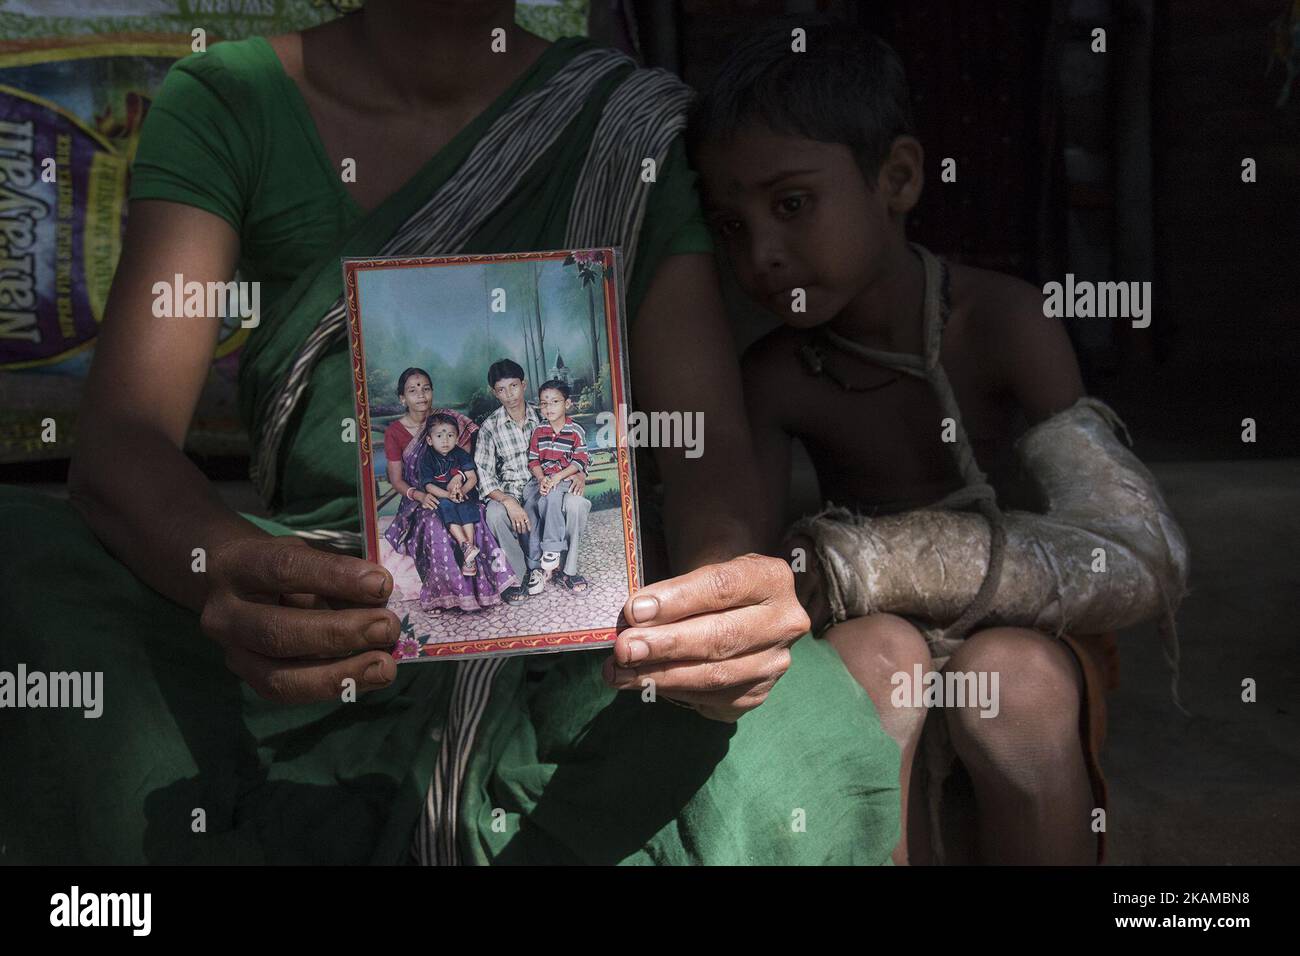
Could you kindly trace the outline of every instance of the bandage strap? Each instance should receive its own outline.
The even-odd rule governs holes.
[[[941,260],[921,245],[912,242],[911,247],[922,260],[924,276],[923,319],[924,353],[920,355],[868,348],[828,330],[825,337],[836,347],[886,368],[921,378],[929,384],[940,406],[942,417],[953,422],[954,440],[948,443],[965,486],[929,507],[956,510],[975,505],[988,524],[990,536],[989,557],[982,583],[968,605],[945,630],[944,640],[957,641],[987,616],[1001,577],[1006,541],[1003,515],[998,505],[995,492],[978,464],[950,381],[940,360],[943,331],[951,314],[948,270]],[[833,609],[836,601],[843,602],[837,594],[832,600]]]

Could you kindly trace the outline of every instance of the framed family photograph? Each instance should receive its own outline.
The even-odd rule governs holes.
[[[550,652],[613,644],[619,612],[642,581],[633,460],[624,423],[628,397],[626,350],[619,287],[620,259],[614,248],[487,255],[343,260],[344,294],[348,308],[359,455],[361,513],[366,557],[388,568],[395,581],[389,604],[403,627],[394,655],[400,662],[456,657]]]

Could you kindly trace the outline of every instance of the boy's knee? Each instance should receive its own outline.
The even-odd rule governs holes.
[[[933,664],[927,643],[918,629],[903,618],[889,614],[874,614],[843,622],[831,628],[824,637],[837,651],[848,669],[860,680],[871,674],[889,676],[900,671],[910,674],[916,664],[920,664],[923,671],[928,671]]]
[[[565,493],[562,506],[565,516],[579,517],[587,515],[591,507],[591,502],[583,495],[572,493]]]
[[[945,669],[984,677],[990,687],[996,674],[997,698],[997,717],[985,719],[976,708],[957,708],[948,713],[949,723],[955,737],[986,740],[1006,737],[1012,743],[1024,742],[1029,732],[1036,736],[1038,745],[1064,746],[1078,735],[1080,708],[1079,674],[1069,650],[1060,642],[1031,630],[1019,628],[991,628],[972,634],[950,659]]]

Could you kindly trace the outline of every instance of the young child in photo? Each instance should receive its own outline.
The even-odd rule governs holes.
[[[474,459],[457,444],[459,424],[448,415],[435,413],[431,415],[425,429],[426,446],[421,457],[418,479],[422,489],[436,498],[436,510],[441,521],[461,549],[463,575],[470,578],[478,572],[475,560],[480,553],[475,538],[475,526],[481,515],[476,487],[478,478]]]
[[[742,291],[784,323],[748,348],[743,359],[745,393],[757,454],[769,477],[762,509],[773,544],[785,526],[793,438],[802,440],[816,469],[823,499],[872,517],[932,505],[967,484],[944,436],[948,413],[926,375],[928,354],[938,355],[973,454],[1005,501],[1016,438],[1025,428],[1073,407],[1084,394],[1076,357],[1061,321],[1045,317],[1040,290],[1017,278],[940,260],[907,239],[906,219],[924,188],[925,153],[913,133],[909,95],[900,60],[884,42],[852,26],[805,18],[792,25],[806,28],[806,53],[791,50],[791,24],[746,41],[724,65],[714,85],[696,105],[689,137],[711,224]],[[948,708],[927,717],[940,724],[972,782],[977,808],[974,856],[982,862],[1059,863],[1096,861],[1099,839],[1089,826],[1106,797],[1085,707],[1093,689],[1076,636],[1053,637],[1026,626],[973,629],[955,650],[930,643],[929,623],[882,612],[844,620],[823,633],[870,696],[902,755],[903,838],[894,860],[926,861],[929,836],[912,773],[927,710],[890,702],[896,674],[948,669],[1000,674],[1001,712],[991,720],[972,708]],[[829,613],[815,576],[796,575],[816,631]]]
[[[533,476],[524,489],[524,505],[530,521],[528,564],[529,570],[529,593],[534,594],[541,592],[560,562],[561,552],[578,550],[580,542],[569,540],[563,508],[564,497],[571,494],[571,476],[587,470],[590,460],[585,441],[585,432],[567,413],[570,389],[564,381],[556,379],[543,383],[539,390],[539,409],[543,422],[533,430],[529,440],[528,469]],[[581,593],[588,587],[582,575],[568,575],[569,590]]]

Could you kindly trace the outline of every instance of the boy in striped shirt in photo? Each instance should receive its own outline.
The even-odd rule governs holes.
[[[530,521],[528,564],[529,572],[528,589],[530,594],[540,593],[560,562],[560,554],[566,550],[575,555],[579,545],[578,540],[568,541],[562,500],[571,492],[571,477],[579,473],[585,474],[590,461],[582,427],[566,414],[570,395],[569,386],[561,380],[555,379],[543,383],[539,389],[539,408],[543,422],[534,429],[530,437],[527,468],[533,477],[524,488],[524,506]],[[581,575],[569,574],[566,582],[571,590],[581,593],[589,585]]]

